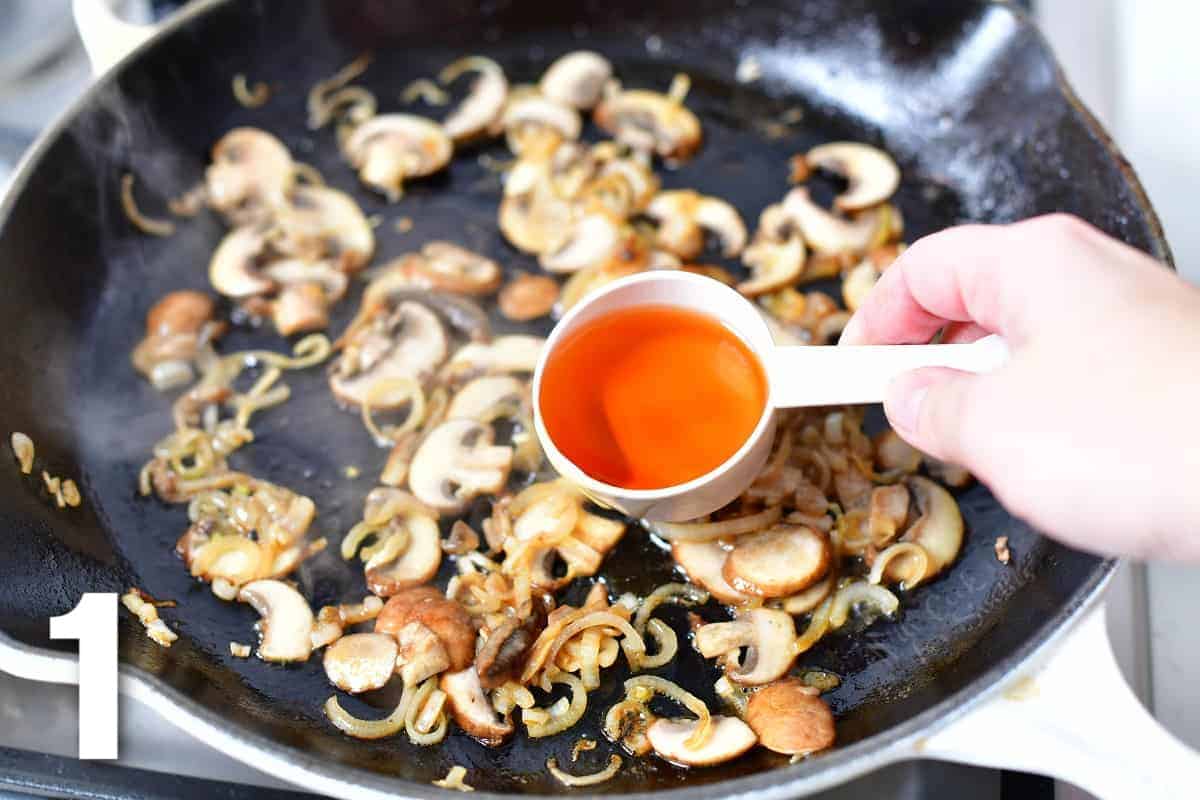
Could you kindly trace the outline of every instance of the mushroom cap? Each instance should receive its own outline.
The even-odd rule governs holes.
[[[600,101],[605,86],[613,73],[612,65],[606,58],[592,51],[573,51],[558,58],[547,68],[539,82],[539,89],[543,95],[559,103],[583,110],[590,110]]]
[[[269,579],[252,581],[243,586],[238,593],[239,601],[250,604],[261,616],[259,624],[261,641],[258,652],[259,657],[267,661],[287,662],[307,660],[312,650],[311,638],[314,622],[314,616],[307,602],[294,587],[284,582]]]
[[[695,733],[700,720],[688,719],[657,719],[647,728],[646,737],[656,754],[671,762],[686,766],[709,766],[731,760],[743,754],[758,742],[754,732],[745,722],[735,717],[716,715],[711,717],[712,728],[706,741],[699,747],[689,748],[685,742]]]
[[[494,434],[491,427],[475,420],[459,418],[445,421],[427,435],[415,454],[409,467],[409,486],[416,497],[436,510],[448,513],[460,512],[469,501],[480,494],[498,492],[507,480],[513,457],[513,448],[492,445]]]
[[[396,664],[405,686],[414,686],[431,677],[450,668],[451,663],[444,644],[434,631],[421,622],[413,620],[404,625],[394,634],[398,644],[398,652]]]
[[[745,713],[745,719],[756,735],[760,744],[773,751],[787,755],[805,755],[825,749],[833,745],[835,738],[835,726],[833,716],[828,706],[819,696],[819,691],[806,685],[797,678],[785,678],[762,688],[751,695]]]
[[[356,633],[342,637],[327,647],[323,661],[324,669],[331,683],[344,691],[354,694],[381,688],[389,681],[395,670],[398,647],[396,639],[387,635],[376,633]]]
[[[237,299],[251,297],[275,289],[275,283],[260,273],[257,263],[266,248],[266,236],[262,229],[252,226],[236,227],[225,235],[214,252],[209,264],[209,279],[212,287],[225,296]]]
[[[393,198],[398,196],[404,179],[429,175],[445,167],[453,155],[453,143],[440,124],[426,118],[409,114],[386,114],[376,116],[357,126],[343,143],[343,150],[363,182]]]
[[[781,597],[796,593],[815,583],[828,572],[832,558],[832,548],[828,538],[822,533],[802,525],[788,525],[738,537],[723,567],[722,574],[726,581],[739,592],[762,597]]]
[[[453,64],[443,72],[443,83],[454,79],[462,71],[472,70],[478,74],[467,97],[442,121],[442,129],[456,142],[470,141],[487,132],[502,114],[508,95],[509,85],[502,68],[491,59],[475,56]]]
[[[382,596],[391,596],[404,589],[426,583],[435,576],[442,557],[438,525],[434,517],[421,513],[408,513],[402,519],[408,534],[408,545],[395,559],[378,565],[368,562],[365,571],[367,585],[373,593]]]
[[[892,157],[881,149],[863,143],[843,141],[829,143],[812,148],[805,156],[805,161],[809,169],[822,169],[841,176],[848,182],[847,189],[835,198],[835,206],[842,211],[857,211],[885,202],[894,194],[900,183],[900,171]]]
[[[558,247],[541,255],[538,264],[551,273],[572,273],[590,267],[602,267],[614,260],[624,243],[621,224],[605,213],[593,213],[585,215],[576,221]]]
[[[483,690],[478,673],[472,665],[459,671],[443,674],[439,683],[440,689],[446,693],[448,703],[455,720],[464,731],[488,746],[498,745],[513,732],[512,724],[499,718]]]
[[[534,92],[524,92],[510,97],[501,117],[501,125],[505,131],[519,133],[524,129],[547,130],[552,131],[565,140],[573,140],[578,139],[582,129],[582,123],[579,113],[572,106],[564,104]],[[518,154],[525,149],[519,145],[519,135],[517,140],[510,139],[510,143],[518,142]]]
[[[412,267],[432,288],[455,293],[474,295],[483,295],[492,293],[500,286],[503,276],[501,268],[495,261],[473,251],[445,241],[431,241],[422,248],[422,258],[414,260]]]
[[[402,591],[389,598],[375,622],[375,631],[399,637],[405,627],[412,622],[418,622],[433,632],[446,650],[451,670],[460,670],[471,664],[475,655],[475,628],[468,613],[458,602],[447,598],[434,586],[417,586]]]
[[[485,375],[471,380],[458,390],[447,407],[445,419],[463,418],[481,420],[485,413],[493,409],[502,402],[521,399],[525,390],[525,383],[510,375]]]
[[[213,300],[205,293],[192,290],[180,290],[166,293],[148,310],[146,318],[146,336],[169,336],[175,334],[196,334],[213,318],[215,307]]]
[[[329,258],[335,260],[339,269],[348,272],[356,271],[370,261],[375,249],[375,238],[371,226],[354,199],[342,191],[325,186],[301,185],[292,191],[287,201],[278,208],[275,217],[279,238],[273,242],[280,251],[308,259]]]
[[[623,90],[603,99],[594,110],[594,121],[603,129],[614,135],[617,140],[638,150],[652,151],[665,158],[687,159],[699,148],[702,138],[702,130],[698,118],[682,104],[661,93],[645,90]]]
[[[514,321],[529,321],[549,314],[560,296],[560,286],[551,276],[521,273],[508,282],[500,292],[498,299],[499,310],[507,318]]]
[[[729,551],[716,541],[700,542],[677,541],[672,543],[672,554],[678,566],[683,569],[691,582],[708,591],[721,602],[732,605],[738,605],[748,602],[751,597],[736,590],[723,577],[723,570]]]
[[[235,221],[246,222],[282,204],[295,183],[294,163],[287,148],[278,138],[263,130],[247,127],[240,127],[231,130],[215,143],[212,152],[212,164],[206,169],[206,190],[209,204]]]
[[[447,336],[439,317],[424,304],[405,300],[387,318],[391,332],[381,332],[366,326],[355,332],[350,341],[356,348],[347,347],[331,372],[329,381],[331,389],[341,404],[358,407],[365,402],[373,384],[384,378],[412,377],[419,380],[437,368],[445,359],[447,352]],[[369,347],[372,355],[365,369],[358,369]],[[384,409],[397,406],[384,401],[373,402],[374,407]],[[406,399],[395,401],[401,405]]]

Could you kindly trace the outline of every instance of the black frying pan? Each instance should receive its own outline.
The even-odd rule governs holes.
[[[169,651],[152,644],[123,613],[120,655],[139,691],[209,741],[265,768],[347,796],[369,790],[430,796],[429,782],[455,763],[467,766],[476,787],[501,792],[560,793],[542,766],[548,755],[566,756],[581,733],[597,737],[597,718],[621,692],[622,669],[607,670],[584,724],[561,736],[488,749],[457,733],[441,747],[415,748],[401,738],[371,743],[347,739],[325,722],[319,707],[331,691],[317,659],[288,669],[229,656],[228,642],[247,640],[255,616],[249,608],[222,603],[190,578],[171,550],[185,524],[183,512],[135,496],[135,476],[152,443],[169,429],[169,402],[136,377],[127,361],[149,304],[167,289],[206,287],[206,264],[223,226],[205,214],[162,241],[135,232],[117,203],[120,174],[136,172],[145,207],[153,208],[198,180],[212,142],[233,125],[263,126],[386,221],[378,230],[380,257],[391,257],[434,237],[456,240],[517,268],[533,264],[504,243],[494,225],[498,183],[470,154],[457,158],[448,173],[413,185],[397,208],[362,190],[338,155],[331,132],[304,129],[304,96],[311,85],[370,47],[377,57],[362,81],[393,111],[402,87],[465,53],[486,53],[502,63],[515,81],[534,79],[553,56],[585,45],[608,55],[627,84],[664,88],[680,69],[694,79],[688,103],[703,119],[707,142],[697,158],[663,180],[731,199],[749,221],[787,189],[786,157],[823,140],[847,138],[879,143],[897,156],[906,178],[898,196],[910,239],[958,222],[1011,220],[1056,210],[1072,212],[1163,260],[1170,258],[1157,221],[1127,164],[1067,88],[1037,31],[1013,8],[980,2],[895,4],[862,0],[500,3],[255,0],[200,3],[97,84],[37,146],[5,201],[0,239],[0,399],[5,431],[26,431],[37,443],[40,469],[79,477],[86,498],[80,510],[56,511],[35,478],[19,478],[13,461],[0,460],[0,526],[6,541],[0,568],[0,649],[26,657],[70,651],[70,643],[47,641],[47,618],[68,611],[85,591],[121,591],[132,585],[181,604],[164,615],[181,635]],[[969,532],[961,558],[945,578],[904,598],[901,620],[878,623],[859,636],[827,637],[803,662],[842,675],[842,686],[829,695],[839,726],[839,748],[795,766],[760,750],[719,769],[685,771],[652,759],[631,762],[602,792],[636,792],[682,787],[695,796],[800,794],[877,766],[888,747],[921,731],[992,685],[1070,620],[1103,584],[1112,564],[1043,540],[978,485],[959,496]],[[294,399],[257,422],[258,441],[238,454],[238,467],[316,498],[321,513],[313,531],[335,540],[357,519],[370,479],[344,480],[345,465],[376,475],[382,459],[355,418],[334,408],[319,373],[288,375]],[[613,590],[642,592],[671,578],[670,561],[635,529],[603,568]],[[362,572],[328,552],[299,570],[299,583],[315,606],[362,595]],[[686,648],[662,673],[711,701],[714,671]],[[244,110],[232,98],[229,80],[239,71],[278,88],[265,108]],[[760,127],[794,106],[804,109],[803,123],[782,139],[765,138]],[[271,333],[236,330],[224,347],[287,346]],[[749,55],[762,65],[762,80],[742,86],[733,79],[739,60]],[[1008,535],[1015,563],[1003,568],[991,553],[995,536]],[[402,214],[415,219],[415,231],[401,236],[389,222]],[[604,746],[583,758],[580,770],[605,763]],[[339,331],[357,300],[349,298],[332,328]],[[366,702],[349,700],[351,712],[372,713]],[[681,615],[665,615],[683,633]]]

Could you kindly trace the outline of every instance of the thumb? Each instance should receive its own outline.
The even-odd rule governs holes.
[[[903,439],[929,455],[970,468],[970,457],[974,451],[969,441],[978,436],[973,424],[977,407],[970,401],[980,379],[978,375],[945,368],[927,368],[901,374],[889,384],[884,406],[890,424]]]

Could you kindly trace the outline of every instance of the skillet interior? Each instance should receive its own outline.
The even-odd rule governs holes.
[[[469,155],[457,157],[449,173],[414,185],[399,206],[389,206],[362,190],[336,153],[332,132],[304,129],[304,97],[308,87],[370,46],[378,57],[361,82],[377,93],[383,110],[398,109],[400,88],[466,52],[492,55],[519,81],[530,79],[556,54],[586,45],[608,55],[627,84],[664,88],[679,69],[694,78],[689,104],[705,122],[706,145],[694,162],[664,175],[664,185],[693,187],[734,201],[749,222],[786,190],[785,158],[819,141],[843,137],[878,142],[897,156],[906,179],[898,197],[911,239],[959,221],[1004,221],[1053,210],[1072,211],[1140,248],[1167,259],[1160,232],[1130,171],[1065,91],[1039,36],[1008,7],[966,3],[932,13],[912,4],[902,18],[869,2],[628,2],[539,4],[295,2],[226,2],[186,23],[100,85],[41,153],[0,230],[0,309],[9,327],[0,341],[0,398],[7,429],[27,431],[38,445],[39,469],[81,477],[85,506],[67,513],[53,510],[37,478],[20,479],[11,460],[0,464],[0,523],[9,540],[0,570],[0,626],[21,641],[64,650],[70,643],[46,641],[46,617],[66,612],[84,591],[120,591],[132,584],[182,605],[163,614],[182,636],[169,651],[155,647],[123,613],[121,657],[231,723],[331,761],[425,784],[455,763],[468,766],[474,786],[499,791],[561,791],[541,767],[549,754],[563,760],[580,734],[597,737],[596,719],[620,693],[623,670],[612,668],[590,698],[587,723],[548,741],[517,740],[495,751],[455,734],[440,748],[416,748],[399,739],[373,743],[350,741],[332,729],[318,710],[330,691],[317,659],[288,669],[230,657],[228,642],[250,640],[253,612],[222,603],[190,579],[171,550],[184,525],[183,512],[135,497],[135,476],[152,442],[169,430],[169,402],[136,378],[127,362],[146,308],[169,288],[206,288],[206,263],[223,225],[205,214],[165,241],[141,236],[128,225],[117,202],[120,174],[135,171],[144,208],[153,210],[200,178],[212,142],[235,124],[263,126],[385,221],[378,229],[380,257],[394,256],[433,238],[450,238],[518,268],[533,265],[505,244],[494,226],[499,182]],[[970,532],[959,564],[939,582],[905,598],[901,621],[879,623],[858,637],[828,637],[802,663],[841,674],[844,684],[830,695],[844,745],[890,730],[963,689],[1041,636],[1104,571],[1102,562],[1044,541],[977,486],[959,497]],[[235,456],[235,466],[312,496],[321,511],[312,533],[336,540],[355,520],[382,460],[355,417],[335,410],[320,374],[288,374],[293,400],[255,422],[258,440]],[[632,762],[602,791],[634,791],[724,780],[784,763],[759,751],[719,769],[687,772],[653,761]],[[644,591],[670,578],[669,562],[635,529],[604,568],[615,591]],[[361,573],[328,551],[299,571],[299,581],[314,605],[362,595]],[[659,671],[710,700],[713,672],[684,646],[676,663]],[[228,87],[237,72],[276,85],[275,97],[261,110],[241,109]],[[783,139],[767,140],[760,126],[793,106],[804,109],[804,121]],[[238,330],[222,348],[287,345],[272,333]],[[758,60],[765,77],[749,87],[732,80],[740,57]],[[1015,563],[1002,568],[991,554],[996,535],[1009,535]],[[837,752],[788,769],[798,778],[839,762]],[[605,745],[581,758],[580,771],[605,763]],[[401,236],[390,223],[403,214],[416,220],[413,232]],[[339,331],[356,302],[356,290],[331,326]],[[353,463],[364,476],[347,482],[341,471]],[[683,633],[682,615],[664,614]]]

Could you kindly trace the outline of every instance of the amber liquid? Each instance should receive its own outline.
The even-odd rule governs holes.
[[[643,306],[613,312],[586,323],[559,344],[545,365],[540,392],[540,410],[549,436],[564,455],[594,479],[626,489],[656,489],[681,484],[713,470],[733,455],[752,434],[767,402],[767,380],[761,363],[737,335],[709,315],[669,306]]]

